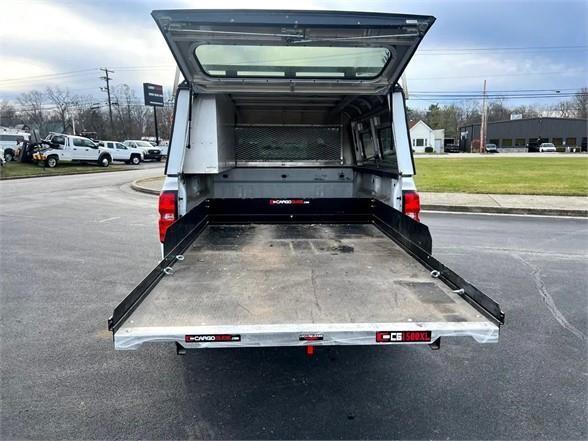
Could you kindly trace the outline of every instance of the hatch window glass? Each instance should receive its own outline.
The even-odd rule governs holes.
[[[199,45],[195,50],[195,55],[206,74],[216,77],[226,77],[230,78],[243,77],[322,78],[373,78],[378,76],[386,65],[390,57],[390,52],[387,48],[294,46],[240,45],[210,45]]]
[[[394,154],[394,143],[392,135],[392,131],[391,127],[383,127],[378,130],[378,134],[379,140],[383,155],[385,156],[389,155]]]
[[[368,129],[368,131],[362,132],[360,135],[361,142],[363,147],[364,155],[365,159],[371,159],[375,157],[376,153],[374,144],[371,133]]]

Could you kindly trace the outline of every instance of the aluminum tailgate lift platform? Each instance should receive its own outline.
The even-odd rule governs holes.
[[[438,344],[441,337],[470,336],[480,343],[497,342],[504,316],[499,305],[431,256],[431,238],[427,227],[375,199],[351,199],[270,200],[266,199],[212,199],[204,201],[173,225],[167,232],[164,259],[115,310],[109,322],[116,349],[136,349],[144,342],[175,341],[179,348],[329,345]]]

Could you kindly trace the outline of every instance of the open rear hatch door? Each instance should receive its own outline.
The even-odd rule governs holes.
[[[413,15],[324,11],[244,10],[157,10],[152,14],[184,76],[198,92],[295,92],[374,94],[384,93],[397,82],[427,31],[435,21],[434,17]]]

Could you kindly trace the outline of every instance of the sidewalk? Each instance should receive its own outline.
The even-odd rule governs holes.
[[[131,183],[131,187],[136,191],[149,194],[159,195],[165,178],[164,176],[158,176],[154,177],[146,178],[136,180]]]
[[[421,206],[423,210],[491,213],[524,214],[588,217],[588,197],[568,196],[515,195],[495,194],[440,193],[424,192],[420,193]]]
[[[588,197],[568,196],[511,195],[497,194],[436,193],[428,192],[420,192],[421,206],[422,210],[485,213],[521,214],[536,215],[571,216],[588,217]],[[150,194],[159,195],[163,182],[163,176],[135,180],[131,185],[134,190]]]

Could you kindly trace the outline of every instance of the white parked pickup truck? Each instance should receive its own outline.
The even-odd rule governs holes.
[[[147,141],[141,140],[126,140],[122,143],[129,147],[136,148],[142,150],[144,154],[144,159],[152,159],[160,162],[163,156],[160,148],[151,144]]]
[[[113,141],[100,141],[99,145],[102,147],[107,148],[110,153],[111,153],[113,161],[121,161],[125,162],[129,164],[137,165],[141,163],[144,159],[144,153],[142,149],[131,147],[119,142]]]
[[[432,241],[428,228],[419,221],[420,204],[413,177],[415,173],[403,91],[396,83],[435,19],[429,16],[349,12],[257,10],[163,10],[152,14],[186,80],[178,89],[165,181],[159,200],[159,231],[164,257],[147,276],[115,309],[108,322],[116,349],[137,349],[145,343],[175,343],[179,354],[192,349],[226,347],[303,346],[310,355],[317,345],[427,345],[438,349],[441,339],[468,336],[480,343],[497,343],[504,315],[497,303],[431,255]]]
[[[108,167],[112,161],[112,156],[108,149],[101,147],[88,138],[63,134],[50,133],[42,143],[48,147],[40,150],[33,154],[33,160],[37,162],[44,162],[48,168],[55,168],[59,162],[74,162],[85,163],[89,162],[94,163],[104,167]]]

